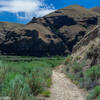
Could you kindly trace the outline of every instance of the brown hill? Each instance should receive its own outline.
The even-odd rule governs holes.
[[[15,29],[18,27],[20,27],[25,26],[20,24],[14,23],[4,22],[0,22],[0,43],[2,43],[2,40],[5,40],[5,35],[6,37],[7,32]]]
[[[99,14],[100,14],[100,6],[96,6],[98,7],[91,8],[90,10],[95,12]]]
[[[1,28],[3,26],[0,22],[1,26],[0,24],[1,31],[0,29],[0,34],[6,34],[2,40],[0,44],[0,46],[1,54],[14,55],[23,55],[40,56],[59,55],[64,55],[72,52],[74,44],[75,46],[77,42],[81,40],[88,30],[90,30],[98,24],[99,22],[100,15],[92,11],[86,9],[80,6],[76,5],[71,5],[73,6],[66,7],[62,9],[56,11],[50,14],[40,18],[34,18],[26,25],[17,25],[7,24],[6,23],[5,28],[7,27],[6,32],[5,29]],[[11,27],[9,28],[8,26],[10,25]]]

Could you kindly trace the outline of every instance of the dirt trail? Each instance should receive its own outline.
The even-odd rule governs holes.
[[[66,78],[66,77],[62,72],[61,74],[61,70],[64,65],[59,65],[61,66],[57,67],[57,69],[53,71],[52,80],[53,83],[51,89],[51,95],[49,99],[50,100],[86,100],[86,96],[84,92],[71,82],[70,79]]]

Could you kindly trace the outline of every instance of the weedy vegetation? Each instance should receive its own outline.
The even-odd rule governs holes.
[[[60,64],[64,61],[64,57],[58,57],[46,58],[48,57],[40,58],[33,58],[29,61],[28,59],[27,61],[21,60],[12,60],[16,57],[9,57],[8,58],[4,57],[5,58],[1,57],[3,58],[0,61],[0,96],[4,97],[7,96],[11,97],[11,100],[36,100],[36,97],[39,95],[43,96],[48,97],[50,96],[50,92],[49,89],[52,83],[51,77],[52,73],[52,69]],[[17,57],[18,58],[22,59],[24,58]],[[25,60],[27,59],[24,56]],[[12,59],[9,59],[10,58]]]
[[[85,88],[89,93],[88,97],[86,98],[89,100],[100,100],[100,64],[91,66],[90,67],[86,67],[86,64],[84,60],[83,60],[79,62],[77,59],[73,61],[71,56],[68,56],[65,62],[66,65],[65,72],[69,78],[73,81],[73,83],[77,85],[81,88]]]

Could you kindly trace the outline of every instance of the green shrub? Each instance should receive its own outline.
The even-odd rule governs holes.
[[[31,89],[35,96],[36,95],[40,93],[44,90],[45,84],[45,79],[41,76],[36,75],[38,76],[34,75],[31,75],[30,73],[29,78],[27,78],[27,81]]]
[[[65,65],[70,64],[72,60],[72,58],[69,54],[65,60]]]
[[[97,100],[100,100],[100,93],[99,96],[98,95]]]
[[[88,90],[90,88],[91,88],[92,83],[93,85],[93,80],[92,82],[91,78],[87,77],[84,77],[83,86],[85,88]]]
[[[50,97],[50,91],[48,90],[46,90],[41,93],[44,97]]]
[[[99,96],[100,94],[100,86],[96,86],[95,88],[90,91],[88,98],[88,100],[94,100],[96,98],[100,98]]]
[[[45,95],[49,96],[49,92],[47,92],[50,87],[52,83],[51,77],[52,73],[52,69],[57,66],[63,62],[64,58],[58,57],[53,58],[53,59],[45,57],[41,58],[30,58],[33,60],[29,62],[20,61],[16,62],[13,61],[13,57],[9,57],[9,55],[6,59],[6,57],[2,58],[7,60],[9,61],[0,61],[0,96],[7,96],[11,97],[12,100],[33,100],[33,97],[37,96],[43,92],[44,92]],[[20,59],[20,57],[14,57],[14,59],[16,58]],[[12,59],[10,62],[9,59]],[[24,56],[23,59],[25,58]]]
[[[7,70],[5,65],[1,60],[0,62],[0,90],[1,92],[3,82],[6,76],[7,71],[5,70]]]
[[[47,80],[47,87],[50,88],[52,84],[52,79],[50,78],[48,79]]]
[[[76,79],[74,74],[72,73],[67,73],[68,76],[72,81]]]
[[[72,69],[74,73],[81,71],[83,67],[82,64],[78,63],[75,61],[72,65]]]
[[[85,60],[86,58],[82,60],[79,62],[80,58],[81,57],[76,57],[76,59],[74,59],[74,61],[69,60],[70,56],[69,55],[68,59],[66,66],[66,70],[65,70],[68,77],[72,80],[74,84],[78,85],[79,87],[87,89],[89,91],[91,88],[92,90],[90,91],[90,95],[88,97],[89,100],[95,100],[93,99],[99,100],[100,98],[100,86],[96,86],[99,85],[100,73],[100,64],[98,65],[96,65],[88,67],[86,64]],[[91,54],[89,54],[89,56],[90,58]]]
[[[79,56],[78,56],[74,59],[79,60],[82,58]]]
[[[82,77],[83,78],[79,78],[79,86],[80,88],[84,88],[84,78]]]
[[[89,78],[95,79],[99,78],[100,74],[100,65],[96,65],[94,66],[93,66],[90,68],[84,73],[86,77],[91,77]]]
[[[3,96],[7,96],[11,97],[12,100],[34,100],[33,94],[31,94],[31,91],[28,84],[26,83],[24,77],[22,75],[18,75],[13,79],[9,81],[9,82],[5,80],[2,90],[2,92]]]

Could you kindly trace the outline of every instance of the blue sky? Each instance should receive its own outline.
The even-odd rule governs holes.
[[[71,5],[76,4],[83,6],[87,8],[91,8],[96,6],[100,6],[100,0],[0,0],[0,21],[6,21],[11,22],[22,23],[24,24],[30,21],[32,18],[32,17],[36,16],[34,17],[40,17],[45,15],[49,13],[54,11],[55,10]]]

